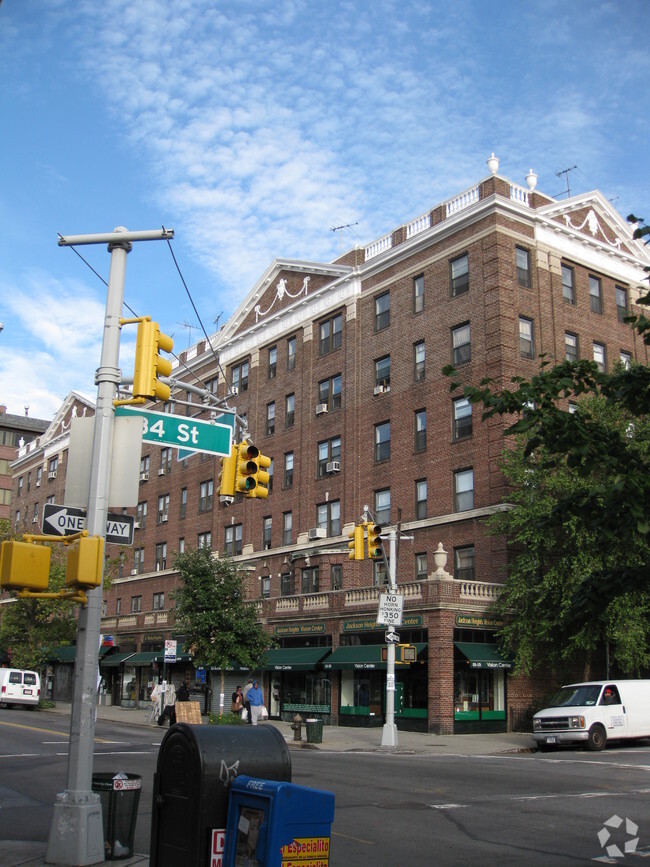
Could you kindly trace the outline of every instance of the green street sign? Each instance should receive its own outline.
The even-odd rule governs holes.
[[[144,419],[143,440],[157,445],[188,449],[194,452],[203,452],[227,457],[231,453],[233,429],[231,425],[198,420],[182,416],[145,410],[127,406],[118,406],[115,411],[116,416],[138,415]]]

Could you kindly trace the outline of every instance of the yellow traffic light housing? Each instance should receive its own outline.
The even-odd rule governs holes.
[[[144,317],[138,320],[133,387],[133,396],[141,398],[154,398],[161,401],[168,401],[171,395],[171,390],[169,386],[159,381],[158,376],[170,376],[173,367],[170,360],[159,355],[160,351],[171,352],[173,348],[173,339],[160,331],[158,323],[151,321],[150,317]]]
[[[347,534],[351,541],[348,544],[350,560],[364,560],[364,526],[361,524],[355,526],[353,531]]]
[[[11,591],[29,590],[38,592],[47,590],[49,583],[50,572],[51,550],[49,546],[37,544],[32,542],[6,541],[0,545],[0,585],[3,589]]]
[[[221,470],[218,479],[218,496],[233,497],[235,494],[235,484],[238,460],[239,458],[239,445],[233,442],[230,455],[221,458]]]
[[[68,545],[65,582],[68,587],[94,588],[101,585],[104,565],[104,540],[98,536],[82,536]]]
[[[270,480],[270,474],[266,471],[271,464],[271,459],[261,454],[257,447],[244,441],[240,445],[238,451],[238,459],[236,468],[234,490],[249,498],[265,498],[269,495],[268,484]]]
[[[369,522],[367,525],[367,537],[368,559],[379,560],[383,559],[383,547],[380,535],[383,529],[380,525]]]

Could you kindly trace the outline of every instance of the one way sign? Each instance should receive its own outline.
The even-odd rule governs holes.
[[[72,535],[85,529],[87,510],[69,506],[63,506],[51,503],[45,503],[43,511],[43,533],[62,536]],[[107,517],[106,534],[106,542],[124,545],[129,545],[133,543],[134,525],[135,520],[132,516],[109,513]]]

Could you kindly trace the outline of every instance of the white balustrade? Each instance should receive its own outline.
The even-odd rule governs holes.
[[[529,205],[529,190],[522,187],[514,184],[510,184],[510,199],[521,203],[527,206]]]
[[[391,234],[386,235],[369,245],[365,249],[365,262],[377,255],[391,248],[392,246],[392,232]]]
[[[427,213],[418,217],[407,225],[406,230],[406,236],[408,239],[431,227],[431,215],[429,211]]]
[[[457,196],[444,203],[446,210],[446,216],[448,217],[455,213],[468,207],[479,200],[479,187],[478,185],[461,193]]]

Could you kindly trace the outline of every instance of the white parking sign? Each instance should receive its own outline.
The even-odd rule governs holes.
[[[377,625],[388,625],[399,626],[402,624],[403,606],[404,597],[393,592],[389,594],[381,594],[377,619]]]

